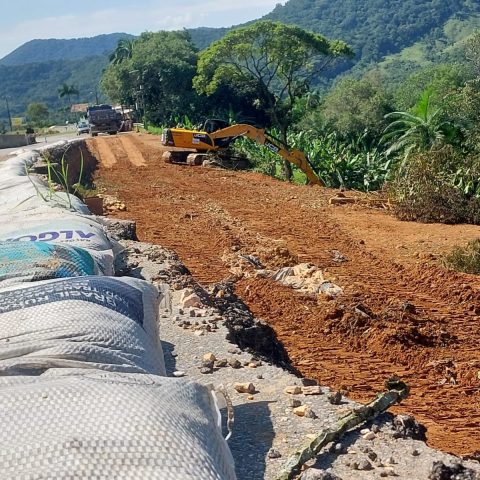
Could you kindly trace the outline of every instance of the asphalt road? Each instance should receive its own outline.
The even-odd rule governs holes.
[[[31,145],[20,147],[0,149],[0,161],[7,159],[9,155],[16,151],[23,150],[32,150],[45,145],[54,143],[63,140],[67,140],[78,137],[75,131],[68,131],[64,133],[46,136],[37,136],[37,143]]]

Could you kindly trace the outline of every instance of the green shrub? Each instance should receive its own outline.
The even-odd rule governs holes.
[[[439,150],[414,154],[402,166],[396,173],[395,179],[390,185],[390,192],[396,202],[395,211],[396,216],[403,220],[445,223],[449,224],[466,223],[480,224],[480,194],[478,173],[479,169],[478,159],[464,155],[450,147],[445,147]]]

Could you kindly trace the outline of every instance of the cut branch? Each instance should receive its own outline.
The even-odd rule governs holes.
[[[308,461],[314,458],[324,446],[331,442],[336,442],[341,438],[343,434],[376,417],[384,412],[391,406],[401,402],[408,396],[408,387],[402,382],[396,380],[395,389],[391,389],[378,395],[376,399],[371,402],[356,409],[350,414],[338,421],[336,425],[332,428],[321,431],[315,439],[292,455],[285,464],[282,470],[276,478],[276,480],[289,480],[293,479],[295,475],[299,473],[302,466]]]

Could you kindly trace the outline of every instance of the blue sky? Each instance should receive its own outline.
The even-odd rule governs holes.
[[[260,17],[271,11],[277,3],[286,3],[279,0],[145,0],[138,1],[130,0],[45,0],[41,1],[23,0],[2,1],[0,5],[0,59],[22,44],[32,39],[88,37],[104,33],[122,32],[138,34],[144,31],[170,30],[200,26],[217,27],[234,25]]]

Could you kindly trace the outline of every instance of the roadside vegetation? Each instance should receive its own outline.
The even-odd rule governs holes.
[[[428,222],[458,223],[463,222],[480,224],[480,64],[480,33],[473,33],[463,47],[463,62],[431,65],[415,70],[402,81],[393,82],[383,70],[374,68],[361,77],[343,76],[328,90],[315,89],[312,85],[343,62],[349,62],[353,53],[346,43],[273,21],[262,21],[230,32],[199,53],[187,32],[145,33],[137,39],[121,40],[112,55],[102,81],[103,91],[115,102],[136,106],[140,117],[152,132],[159,133],[163,126],[183,125],[190,128],[200,125],[205,118],[222,118],[234,123],[248,123],[262,126],[289,145],[302,150],[327,186],[334,188],[374,191],[382,190],[392,201],[400,218]],[[266,174],[299,182],[306,180],[301,173],[282,163],[276,155],[246,139],[235,142],[237,152],[245,154],[253,161],[254,168]]]

